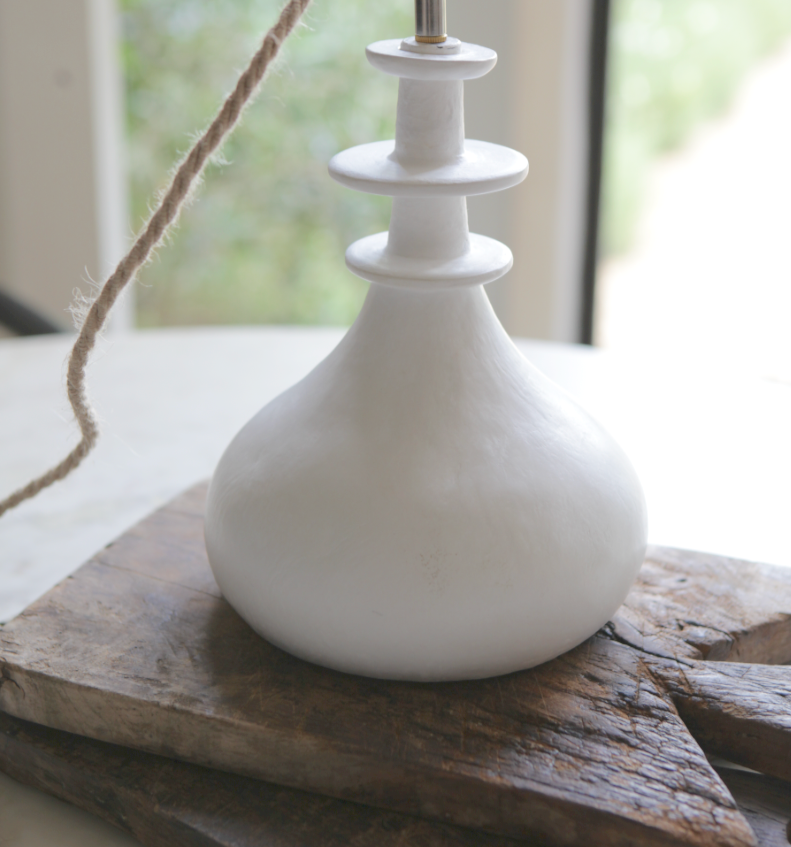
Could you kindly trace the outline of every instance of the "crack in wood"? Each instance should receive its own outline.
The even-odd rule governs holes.
[[[24,699],[25,695],[24,690],[15,679],[11,676],[6,663],[0,657],[0,690],[4,685],[11,684],[13,685],[18,689]]]

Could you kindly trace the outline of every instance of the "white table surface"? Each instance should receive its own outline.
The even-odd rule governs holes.
[[[0,621],[9,620],[123,530],[193,482],[209,476],[222,450],[239,427],[262,405],[305,373],[331,350],[343,333],[332,328],[257,328],[160,330],[117,335],[106,339],[90,370],[89,386],[104,425],[99,447],[74,475],[0,519]],[[791,566],[791,384],[757,378],[728,366],[699,368],[658,349],[653,359],[621,359],[589,348],[519,340],[519,347],[539,368],[570,392],[609,428],[630,455],[643,482],[649,504],[650,541]],[[62,384],[69,337],[0,340],[0,494],[9,492],[59,459],[77,439]],[[0,775],[0,846],[5,847],[107,847],[137,843],[105,823]]]

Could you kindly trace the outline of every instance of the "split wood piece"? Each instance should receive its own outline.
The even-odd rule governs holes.
[[[137,838],[146,847],[361,847],[517,847],[513,840],[300,791],[192,765],[24,722],[0,713],[0,769],[14,779],[49,793],[103,819]]]
[[[666,548],[656,548],[649,551],[641,571],[638,583],[612,622],[613,634],[644,652],[677,658],[773,664],[791,663],[791,570],[702,553]]]
[[[258,638],[221,599],[206,562],[201,531],[202,489],[196,489],[138,525],[4,628],[0,635],[0,708],[16,716],[72,732],[301,789],[515,837],[539,836],[556,845],[755,845],[754,836],[726,788],[687,729],[676,706],[698,720],[694,730],[703,738],[713,722],[719,740],[732,731],[752,736],[729,756],[757,769],[781,775],[778,763],[791,758],[791,728],[786,728],[782,692],[771,701],[776,715],[726,706],[751,697],[755,686],[742,690],[730,664],[703,663],[701,657],[714,655],[766,663],[791,662],[791,571],[672,550],[653,549],[643,576],[613,622],[579,648],[539,668],[486,681],[432,685],[378,681],[340,674],[299,661]],[[775,669],[783,680],[791,669]]]
[[[709,752],[772,776],[791,781],[791,668],[729,663],[717,663],[686,668],[679,666],[667,668],[663,675],[681,717],[698,742]]]

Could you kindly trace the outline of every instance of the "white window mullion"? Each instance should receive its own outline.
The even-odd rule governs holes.
[[[515,267],[504,280],[489,286],[491,300],[510,334],[570,342],[579,340],[582,302],[582,273],[586,222],[588,119],[588,69],[592,0],[500,0],[485,5],[478,0],[453,0],[448,9],[448,31],[459,38],[493,47],[499,54],[498,67],[488,76],[466,86],[467,136],[500,142],[527,154],[531,172],[523,185],[498,195],[470,199],[470,228],[506,242],[514,252]]]
[[[0,5],[0,287],[60,326],[70,326],[67,310],[75,287],[85,288],[86,275],[98,281],[120,257],[126,235],[126,207],[121,152],[121,87],[117,59],[116,14],[113,0],[4,0]],[[130,322],[129,305],[115,316],[115,326]]]

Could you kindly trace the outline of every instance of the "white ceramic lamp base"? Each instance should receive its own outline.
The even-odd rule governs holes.
[[[498,242],[468,233],[465,196],[509,187],[525,177],[528,162],[516,152],[463,138],[462,79],[484,75],[497,61],[492,50],[465,44],[437,47],[390,41],[371,45],[367,56],[377,68],[401,76],[396,141],[367,145],[339,154],[330,165],[332,175],[346,185],[395,196],[390,232],[357,241],[346,254],[350,269],[374,283],[357,321],[337,348],[310,375],[265,407],[237,436],[221,459],[209,492],[205,537],[211,566],[226,599],[252,627],[271,642],[307,660],[348,672],[393,679],[446,680],[487,677],[529,667],[569,650],[603,625],[623,601],[643,559],[647,521],[641,487],[626,456],[601,426],[523,358],[500,325],[481,286],[511,268],[511,252]]]

